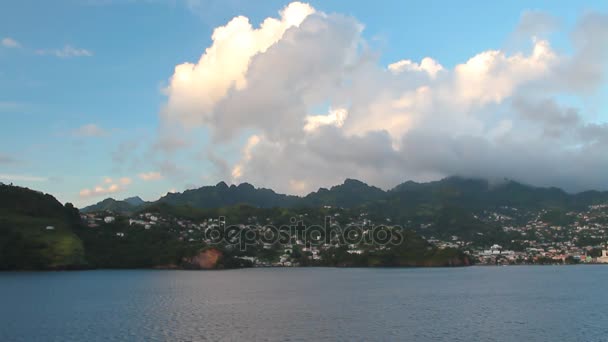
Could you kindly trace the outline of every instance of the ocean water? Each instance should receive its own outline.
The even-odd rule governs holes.
[[[269,268],[219,271],[105,270],[101,271],[0,273],[0,341],[353,341],[608,341],[608,266],[515,266],[511,267],[426,268],[414,269]]]

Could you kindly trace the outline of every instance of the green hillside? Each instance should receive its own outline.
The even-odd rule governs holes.
[[[62,205],[53,196],[24,188],[1,184],[0,189],[0,269],[10,270],[15,269],[57,269],[78,268],[86,266],[84,248],[82,242],[74,232],[75,228],[80,220],[78,212],[71,204]]]

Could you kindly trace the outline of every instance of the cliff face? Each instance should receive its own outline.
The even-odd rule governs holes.
[[[223,253],[216,248],[209,248],[201,251],[197,254],[192,257],[183,259],[186,268],[193,269],[217,269],[220,261],[223,257]]]

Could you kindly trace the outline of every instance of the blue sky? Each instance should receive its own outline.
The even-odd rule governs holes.
[[[161,90],[167,86],[176,65],[186,62],[196,63],[211,42],[212,29],[225,24],[237,15],[245,15],[255,27],[265,18],[278,16],[277,12],[287,5],[287,1],[73,0],[44,1],[10,0],[0,4],[0,102],[0,173],[2,182],[19,184],[54,194],[62,201],[70,201],[80,205],[96,202],[108,196],[121,198],[137,194],[150,201],[172,189],[178,190],[220,181],[216,176],[205,177],[213,167],[206,156],[197,156],[197,150],[212,151],[231,164],[239,159],[241,148],[250,133],[246,129],[233,144],[214,145],[203,126],[189,143],[199,148],[172,155],[172,163],[188,170],[188,176],[169,177],[158,169],[163,158],[148,152],[162,129],[159,114],[168,98]],[[364,26],[363,39],[378,56],[378,64],[384,66],[405,58],[416,61],[429,56],[449,70],[480,52],[491,49],[517,49],[523,44],[513,36],[524,11],[538,10],[557,18],[561,28],[549,36],[553,50],[568,54],[573,49],[567,36],[581,15],[590,12],[607,13],[607,1],[433,1],[392,1],[380,2],[358,1],[309,1],[317,11],[350,15]],[[557,97],[563,102],[579,104],[583,102],[592,121],[606,122],[605,85],[601,85],[598,95],[581,97],[576,96],[569,102],[563,93]],[[121,191],[97,196],[82,196],[81,190],[105,184],[117,184]],[[120,149],[136,151],[128,162],[119,162],[117,156]],[[145,174],[161,173],[146,181]]]

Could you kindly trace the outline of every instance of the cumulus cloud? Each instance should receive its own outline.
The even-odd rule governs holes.
[[[415,71],[424,72],[428,73],[432,78],[436,77],[437,73],[443,70],[443,67],[433,59],[428,57],[425,57],[420,64],[414,62],[410,60],[401,60],[395,63],[389,64],[388,69],[395,73],[399,73],[405,71]]]
[[[252,151],[259,143],[261,139],[258,135],[252,135],[247,141],[243,149],[243,154],[242,161],[234,167],[231,174],[233,178],[237,180],[243,176],[242,171],[243,165],[251,160],[252,156]]]
[[[209,153],[210,161],[225,171],[229,169],[233,180],[246,181],[291,193],[303,193],[337,183],[348,177],[357,178],[387,188],[409,179],[424,181],[452,175],[491,178],[507,177],[539,185],[559,185],[571,190],[608,187],[603,171],[608,165],[608,133],[606,124],[589,121],[583,105],[568,105],[564,100],[593,96],[603,86],[608,58],[608,15],[593,13],[582,16],[571,35],[572,51],[558,52],[542,34],[557,27],[550,17],[537,12],[524,14],[516,31],[528,37],[529,45],[521,51],[509,52],[503,49],[481,51],[449,69],[430,56],[417,63],[406,57],[386,66],[379,63],[376,52],[370,51],[362,35],[363,25],[354,18],[338,14],[327,14],[301,3],[292,3],[280,12],[278,18],[268,18],[257,28],[253,28],[246,17],[238,17],[214,31],[212,44],[196,63],[185,63],[177,66],[165,91],[167,102],[161,113],[161,132],[172,131],[171,136],[183,137],[175,127],[200,128],[212,133],[212,147],[241,144],[239,161],[219,160],[218,154]],[[319,107],[331,108],[327,114],[319,115]],[[544,19],[533,26],[535,18]]]
[[[153,181],[162,179],[162,176],[160,172],[148,172],[146,173],[141,173],[137,176],[141,179],[145,181]]]
[[[17,41],[14,39],[9,37],[5,37],[0,41],[2,46],[8,48],[17,48],[21,47],[21,44]]]
[[[86,57],[90,57],[93,56],[93,52],[87,49],[74,47],[70,45],[66,45],[60,49],[42,49],[35,51],[39,55],[49,55],[61,58]]]
[[[163,113],[167,120],[177,120],[185,124],[203,124],[211,120],[214,107],[219,100],[226,96],[228,90],[234,87],[241,89],[246,87],[247,83],[245,76],[252,57],[257,54],[264,52],[281,38],[286,30],[300,24],[304,18],[313,12],[312,7],[306,4],[295,2],[286,7],[281,13],[281,19],[267,18],[257,30],[250,24],[249,19],[243,16],[236,17],[224,26],[216,28],[212,35],[212,45],[206,50],[197,63],[185,63],[177,65],[166,90],[169,100]],[[197,113],[192,113],[191,108],[198,108]]]
[[[306,117],[306,123],[304,127],[304,131],[311,132],[317,130],[319,127],[327,125],[333,125],[337,127],[342,127],[346,118],[347,118],[348,112],[345,108],[338,108],[336,109],[331,109],[327,115],[311,115]]]
[[[579,21],[577,26],[571,34],[571,41],[576,51],[571,55],[564,57],[564,62],[556,68],[554,77],[557,84],[570,93],[587,95],[597,91],[606,81],[606,77],[608,54],[608,14],[598,13],[586,13]]]

